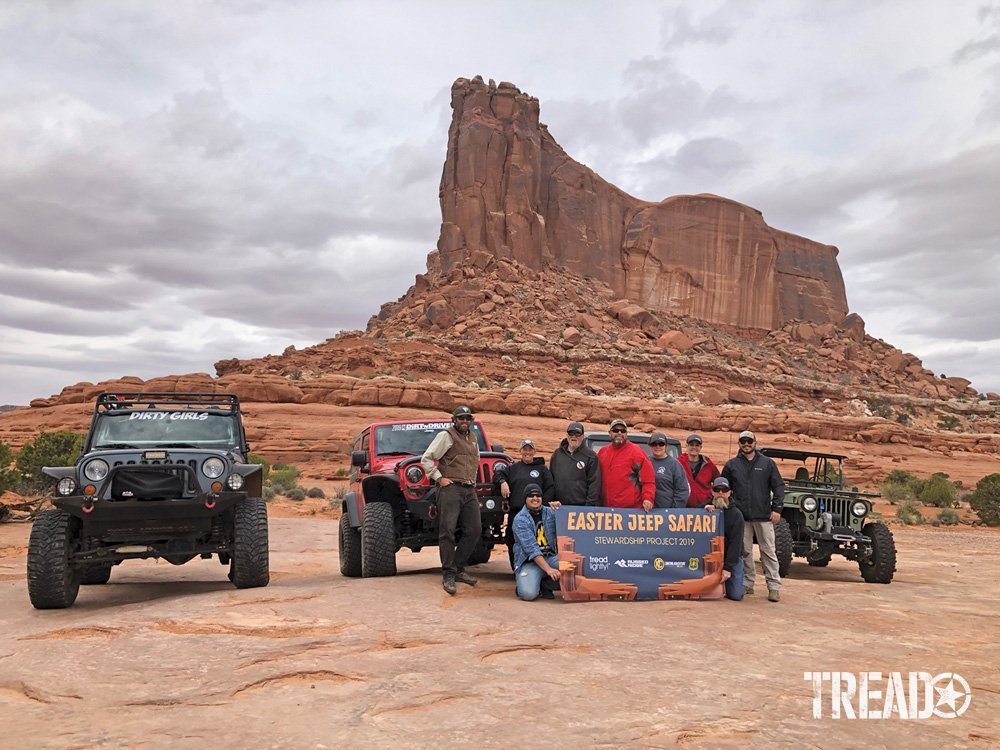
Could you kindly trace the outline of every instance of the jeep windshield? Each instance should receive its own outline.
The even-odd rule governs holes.
[[[599,433],[587,437],[586,442],[595,453],[599,451],[604,447],[610,444],[611,440],[610,435],[605,433]],[[645,451],[648,456],[652,457],[652,451],[648,444],[649,436],[644,434],[628,434],[629,441],[637,445]],[[673,443],[668,441],[667,446],[667,454],[675,458],[679,457],[680,451],[679,446]]]
[[[423,454],[437,433],[452,426],[450,421],[432,423],[424,422],[391,424],[379,426],[374,429],[375,456],[417,456]],[[471,428],[477,440],[479,450],[484,452],[488,450],[481,427],[477,422],[473,422]]]
[[[124,410],[101,414],[96,421],[89,450],[103,450],[158,447],[167,448],[201,448],[222,449],[235,447],[239,444],[237,423],[231,413],[214,413],[210,411],[180,410],[174,411],[144,409],[140,410]]]

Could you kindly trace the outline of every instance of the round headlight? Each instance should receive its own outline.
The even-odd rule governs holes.
[[[496,501],[494,499],[490,498],[485,501],[485,505],[488,510],[492,510],[495,509],[496,505]]]
[[[862,517],[866,515],[868,511],[868,504],[863,501],[857,501],[851,505],[851,510],[852,514],[858,517]]]
[[[71,477],[62,477],[57,484],[57,491],[59,495],[66,496],[72,495],[77,486],[75,479]]]
[[[230,490],[237,491],[243,487],[244,483],[244,476],[233,472],[227,479],[227,485]]]
[[[104,460],[96,459],[87,464],[84,469],[84,475],[89,479],[96,482],[104,479],[109,474],[109,466]]]
[[[219,478],[224,472],[226,467],[224,462],[220,459],[216,457],[208,458],[203,464],[202,467],[203,474],[209,478]]]
[[[413,484],[420,482],[424,476],[424,471],[422,467],[418,465],[414,465],[406,468],[405,477],[407,482]]]
[[[494,473],[496,473],[499,471],[505,471],[510,465],[505,461],[498,461],[494,463],[492,468]]]
[[[803,510],[810,513],[815,512],[818,506],[818,503],[816,498],[812,496],[805,496],[801,502],[801,506]]]

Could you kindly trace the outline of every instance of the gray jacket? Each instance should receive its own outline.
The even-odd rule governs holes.
[[[654,503],[656,508],[682,508],[686,507],[690,489],[685,470],[678,460],[668,454],[664,459],[651,458],[656,482],[656,489]]]

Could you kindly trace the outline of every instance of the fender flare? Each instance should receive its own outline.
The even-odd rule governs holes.
[[[356,493],[352,492],[348,492],[344,497],[343,504],[343,512],[347,515],[350,526],[354,528],[360,528],[361,524],[361,513],[358,504],[358,499]]]

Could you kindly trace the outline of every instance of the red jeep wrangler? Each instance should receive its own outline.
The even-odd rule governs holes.
[[[396,574],[395,553],[404,546],[418,553],[424,546],[438,546],[438,535],[436,487],[432,485],[420,463],[420,458],[438,432],[452,426],[451,420],[420,419],[408,421],[374,423],[363,429],[356,439],[352,450],[349,491],[343,499],[339,531],[340,568],[342,575],[350,577],[392,576]],[[480,461],[476,488],[482,517],[482,536],[468,563],[479,564],[488,561],[493,545],[503,542],[503,524],[509,501],[493,494],[493,476],[498,466],[513,462],[500,445],[489,445],[482,423],[477,420],[470,427],[479,442]]]

